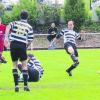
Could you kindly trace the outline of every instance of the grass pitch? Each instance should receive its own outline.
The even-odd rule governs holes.
[[[4,52],[4,55],[8,62],[7,64],[0,64],[0,100],[42,100],[100,100],[100,74],[98,74],[98,72],[100,69],[100,50],[98,49],[79,49],[79,54],[80,64],[73,72],[73,76],[71,77],[68,76],[65,71],[71,64],[72,62],[70,58],[66,53],[64,50],[52,50],[30,51],[27,52],[34,54],[40,61],[45,71],[44,70],[44,74],[40,81],[35,83],[29,83],[29,84],[31,91],[26,93],[26,92],[23,91],[23,85],[21,82],[20,87],[21,88],[19,93],[15,93],[14,90],[14,86],[12,74],[12,65],[11,61],[10,54],[9,52]]]

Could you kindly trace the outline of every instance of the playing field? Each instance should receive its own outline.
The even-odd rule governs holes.
[[[24,92],[23,89],[23,85],[21,82],[20,86],[21,88],[19,93],[15,93],[14,90],[14,85],[12,75],[12,69],[11,71],[12,65],[9,52],[4,52],[4,55],[8,61],[8,63],[6,64],[0,64],[0,100],[100,100],[100,74],[98,74],[98,72],[100,69],[100,50],[98,49],[79,49],[79,52],[80,64],[73,72],[73,76],[71,77],[68,76],[65,71],[70,65],[72,62],[69,56],[68,56],[64,50],[53,50],[29,51],[29,52],[33,54],[40,60],[42,65],[44,68],[44,74],[42,78],[39,82],[35,83],[31,83],[29,84],[31,91],[29,92]]]

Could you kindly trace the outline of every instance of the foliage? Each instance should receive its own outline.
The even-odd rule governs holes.
[[[100,32],[100,22],[93,22],[90,20],[84,22],[86,23],[80,28],[83,30],[87,32],[92,33],[90,32],[95,33]]]
[[[5,12],[3,16],[2,15],[3,21],[3,22],[7,24],[12,21],[17,20],[21,17],[19,16],[21,11],[23,10],[27,10],[29,13],[29,23],[34,26],[35,21],[37,16],[37,12],[36,8],[37,10],[36,6],[37,8],[37,3],[33,0],[20,0],[20,1],[16,6],[15,4],[11,12]]]
[[[96,10],[97,15],[99,18],[100,21],[100,7],[97,7]]]
[[[49,22],[47,24],[51,22],[54,22],[58,24],[60,20],[60,6],[59,8],[56,4],[56,6],[52,6],[44,5],[44,12],[45,22]]]
[[[65,19],[66,21],[71,20],[73,20],[75,23],[75,30],[78,31],[79,31],[81,27],[85,20],[86,16],[85,8],[84,4],[82,0],[67,0],[65,4]]]
[[[45,4],[41,5],[43,4],[38,4],[36,0],[20,0],[20,1],[16,6],[15,4],[12,10],[13,11],[8,12],[6,10],[3,16],[2,15],[3,22],[7,24],[12,21],[17,20],[21,17],[19,17],[20,11],[21,11],[25,9],[26,10],[29,12],[29,22],[32,26],[36,28],[37,26],[38,25],[39,25],[41,20],[43,21],[44,19],[44,21],[43,25],[44,23],[48,24],[52,22],[59,23],[60,17],[60,8],[57,6],[50,6]]]
[[[0,2],[0,15],[1,17],[4,12],[4,7]]]

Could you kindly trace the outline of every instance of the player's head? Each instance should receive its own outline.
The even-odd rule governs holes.
[[[73,30],[74,26],[74,21],[70,20],[69,22],[68,20],[67,27],[69,30]]]
[[[23,20],[27,20],[28,18],[28,12],[26,10],[22,10],[24,11],[21,11],[20,16],[21,19]]]
[[[51,23],[51,27],[54,28],[55,27],[55,23]]]

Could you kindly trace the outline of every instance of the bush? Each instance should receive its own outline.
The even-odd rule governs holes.
[[[96,10],[97,15],[99,18],[100,21],[100,7],[97,7]]]
[[[54,23],[58,24],[60,20],[60,7],[58,6],[52,6],[44,5],[43,9],[44,13],[44,19],[47,25],[48,24],[52,22],[56,22]]]
[[[100,32],[100,22],[93,22],[89,20],[90,21],[86,21],[84,25],[83,25],[81,29],[87,32],[94,33]]]
[[[75,23],[75,30],[78,32],[80,29],[85,20],[86,16],[84,4],[82,1],[83,0],[67,0],[65,4],[65,19],[66,21],[71,20],[73,20]]]
[[[38,25],[40,24],[40,20],[44,21],[43,25],[44,24],[48,24],[52,22],[59,23],[60,17],[60,8],[57,6],[49,6],[45,4],[42,5],[38,4],[36,0],[20,0],[20,1],[16,6],[15,4],[12,10],[13,11],[8,11],[8,12],[6,11],[2,17],[3,21],[3,23],[7,24],[12,21],[17,20],[19,20],[19,15],[21,10],[25,10],[24,9],[28,11],[30,16],[29,15],[29,20],[28,20],[31,25],[35,28],[37,28],[37,24]]]
[[[16,6],[15,4],[12,10],[12,11],[5,12],[3,16],[2,15],[3,22],[7,24],[12,21],[17,20],[21,19],[20,18],[19,14],[20,14],[21,11],[25,9],[26,10],[29,12],[29,23],[33,26],[35,26],[35,22],[37,17],[37,10],[36,6],[37,8],[37,3],[36,2],[32,0],[33,1],[29,0],[20,0],[20,1]]]
[[[1,17],[4,12],[4,7],[0,2],[0,15]]]

